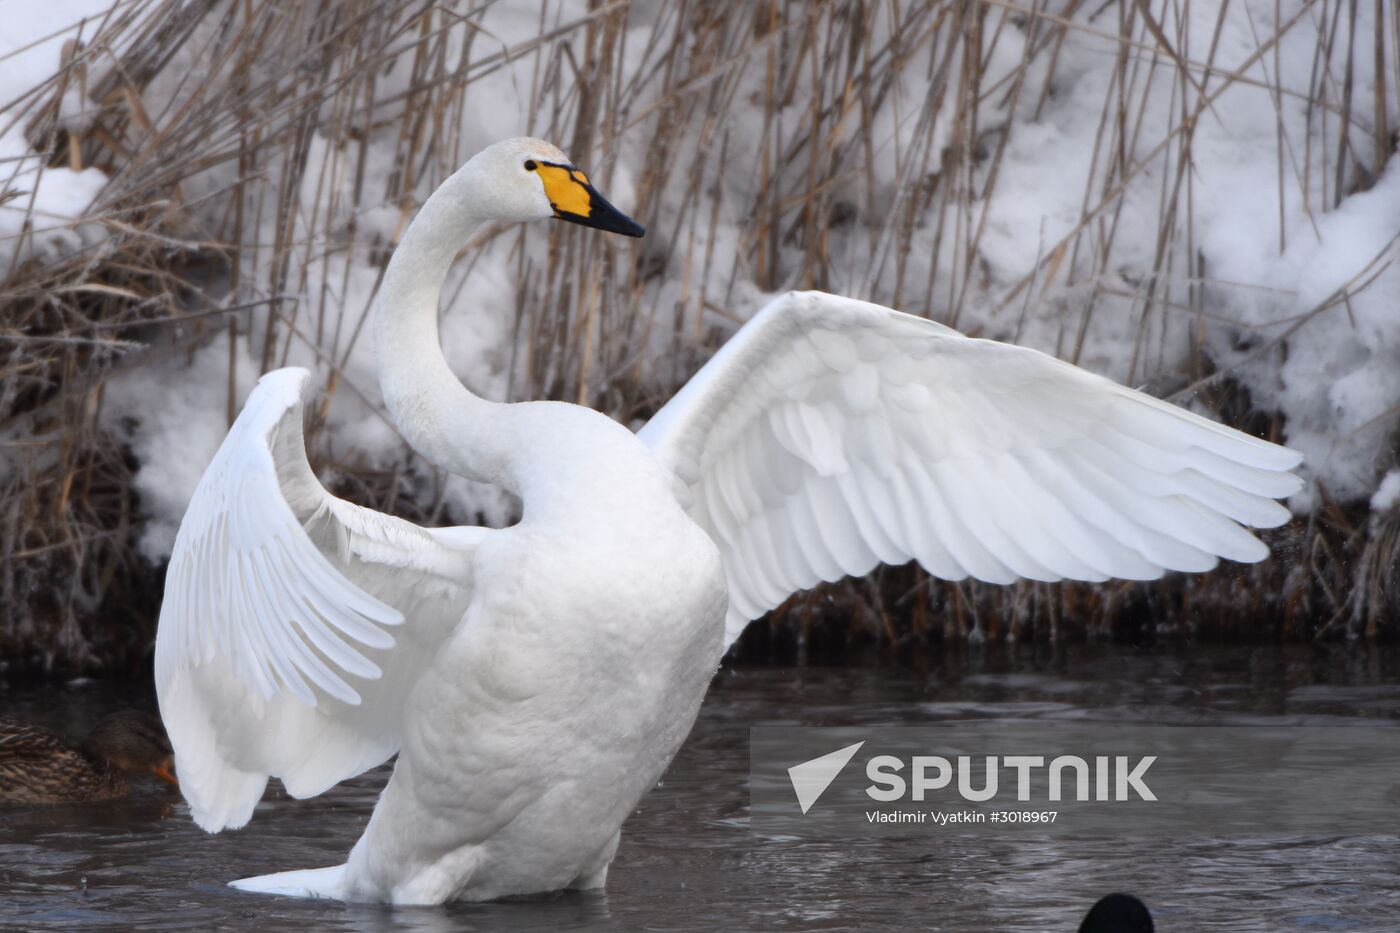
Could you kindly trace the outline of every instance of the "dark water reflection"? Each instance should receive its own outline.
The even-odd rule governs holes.
[[[270,795],[247,830],[215,836],[203,835],[153,781],[122,803],[53,809],[0,810],[0,923],[28,929],[72,928],[395,930],[726,929],[872,929],[1073,931],[1089,902],[1112,889],[1133,890],[1152,905],[1162,931],[1237,930],[1400,930],[1400,839],[1378,835],[1279,841],[1260,838],[1075,840],[972,835],[819,841],[756,837],[747,823],[748,727],[758,724],[911,724],[947,718],[1099,718],[1148,722],[1319,723],[1400,717],[1400,650],[1370,648],[1210,648],[1137,650],[1084,647],[1060,650],[1008,648],[942,659],[919,671],[864,668],[724,671],[717,677],[694,733],[669,772],[628,823],[606,894],[570,894],[496,904],[408,910],[265,898],[236,893],[224,883],[244,875],[338,863],[364,826],[386,772],[367,775],[311,802]],[[0,686],[0,709],[74,734],[130,692],[100,683],[39,690]]]

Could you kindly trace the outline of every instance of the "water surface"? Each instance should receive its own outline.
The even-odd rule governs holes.
[[[666,776],[627,823],[606,893],[572,893],[493,904],[404,909],[252,896],[228,889],[224,882],[243,876],[339,863],[362,829],[388,771],[381,769],[307,802],[271,792],[246,830],[209,837],[191,824],[185,807],[152,780],[123,803],[0,811],[0,923],[22,928],[283,929],[378,931],[652,929],[657,930],[868,929],[1073,931],[1087,905],[1109,890],[1133,890],[1153,907],[1160,931],[1400,930],[1400,838],[1383,835],[1294,838],[1084,839],[963,835],[817,841],[754,835],[747,821],[748,728],[760,724],[909,724],[965,718],[1087,718],[1156,723],[1319,724],[1400,718],[1400,650],[1368,648],[1048,648],[1023,646],[957,653],[921,669],[726,669],[717,676],[694,732]],[[113,685],[90,683],[38,689],[0,685],[0,710],[74,734],[133,692]]]

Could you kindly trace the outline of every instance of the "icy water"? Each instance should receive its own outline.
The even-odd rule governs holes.
[[[747,823],[748,728],[759,724],[909,724],[966,718],[1086,718],[1155,723],[1326,723],[1400,718],[1400,650],[1367,648],[1066,648],[1020,648],[958,654],[920,669],[744,669],[719,673],[693,734],[665,778],[627,823],[606,893],[576,893],[492,904],[406,909],[258,897],[228,889],[225,881],[252,874],[338,863],[362,829],[388,771],[382,769],[308,802],[270,793],[247,830],[208,837],[192,825],[183,806],[152,781],[123,803],[0,812],[0,924],[27,929],[130,929],[427,931],[637,929],[668,930],[801,930],[1074,931],[1086,906],[1112,889],[1134,891],[1151,905],[1163,932],[1217,930],[1400,930],[1400,838],[1380,835],[1280,840],[1236,838],[1082,840],[972,835],[819,841],[758,837]],[[101,684],[29,689],[0,685],[0,710],[73,733],[132,692]]]

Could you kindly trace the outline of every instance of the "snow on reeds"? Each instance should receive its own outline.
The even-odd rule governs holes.
[[[1072,634],[1145,618],[1152,626],[1250,637],[1385,632],[1395,521],[1360,506],[1392,466],[1400,386],[1400,173],[1393,158],[1400,119],[1400,13],[1380,0],[1109,0],[902,0],[898,2],[583,2],[508,3],[63,0],[18,15],[0,72],[0,658],[24,665],[83,667],[140,663],[151,643],[161,564],[194,484],[259,372],[288,363],[311,367],[327,391],[308,428],[314,460],[331,487],[357,501],[428,522],[509,521],[513,505],[494,492],[437,474],[406,450],[380,409],[366,321],[380,273],[397,237],[427,193],[480,145],[525,132],[560,143],[650,235],[634,243],[554,224],[486,230],[463,256],[443,298],[444,345],[460,376],[496,398],[553,397],[594,405],[629,423],[645,419],[772,290],[821,287],[928,314],[971,333],[1028,343],[1305,450],[1312,482],[1270,565],[1151,585],[977,587],[934,584],[909,567],[793,599],[771,632],[797,642],[818,622],[845,639]]]

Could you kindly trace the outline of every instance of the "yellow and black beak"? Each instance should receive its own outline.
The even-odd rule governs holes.
[[[525,166],[539,175],[555,215],[559,219],[589,227],[633,237],[642,237],[646,231],[642,226],[616,209],[593,187],[584,173],[573,166],[533,160]]]

